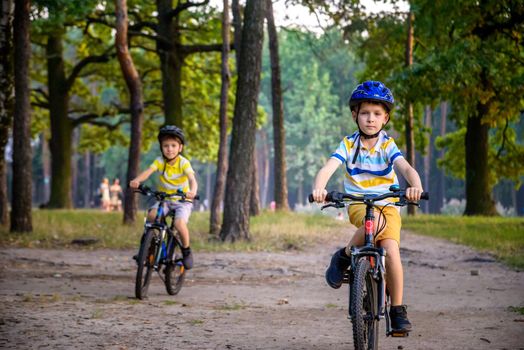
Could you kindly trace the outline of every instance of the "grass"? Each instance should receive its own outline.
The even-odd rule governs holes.
[[[490,253],[507,264],[520,269],[524,269],[524,218],[496,217],[467,217],[449,216],[422,215],[414,217],[403,217],[403,228],[410,230],[419,234],[442,238],[459,244],[463,244],[471,247],[479,251]]]
[[[22,234],[9,233],[7,227],[0,227],[0,246],[55,248],[60,247],[66,248],[75,247],[83,249],[97,249],[101,248],[120,249],[136,249],[139,243],[143,224],[143,212],[139,213],[136,224],[130,226],[122,225],[122,213],[107,213],[96,210],[33,210],[33,232]],[[331,217],[319,214],[279,213],[265,212],[251,219],[250,225],[251,239],[247,241],[239,241],[232,244],[212,241],[208,235],[209,213],[194,212],[189,223],[191,235],[191,246],[198,251],[268,251],[301,250],[320,244],[330,242],[345,242],[349,237],[349,225],[345,222],[335,220]],[[403,217],[403,228],[419,234],[443,238],[456,243],[468,245],[480,251],[488,252],[509,265],[524,270],[524,218],[439,216],[431,215],[419,215],[415,217]],[[96,243],[86,246],[72,245],[72,241],[79,238],[88,238],[97,239]]]
[[[143,215],[137,216],[137,222],[130,226],[122,224],[122,214],[116,213],[107,213],[96,210],[34,210],[33,215],[33,233],[9,233],[7,227],[0,227],[0,245],[35,248],[68,248],[75,247],[85,249],[97,249],[101,248],[120,249],[134,249],[138,246],[143,226]],[[258,217],[252,218],[250,228],[251,236],[249,241],[239,241],[232,244],[219,242],[210,239],[208,232],[209,222],[209,213],[194,212],[191,217],[189,227],[191,234],[191,245],[194,249],[202,251],[277,251],[294,249],[300,250],[318,243],[327,241],[338,235],[340,240],[349,236],[342,233],[348,231],[345,224],[323,215],[311,215],[291,213],[264,213]],[[72,241],[80,238],[96,239],[96,243],[86,246],[72,245]]]

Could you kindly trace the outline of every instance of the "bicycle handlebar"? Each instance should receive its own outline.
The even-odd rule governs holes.
[[[176,193],[174,193],[170,194],[165,192],[159,191],[155,191],[146,185],[140,184],[136,192],[138,192],[144,195],[149,196],[153,196],[160,200],[167,199],[165,198],[173,197],[177,196],[182,198],[182,200],[186,200],[186,194],[182,190],[178,189]],[[194,200],[198,200],[200,199],[199,195],[195,195]]]
[[[405,190],[399,190],[397,191],[384,193],[379,195],[371,194],[366,194],[358,196],[346,193],[339,192],[335,191],[330,192],[326,195],[325,202],[333,202],[335,203],[344,201],[344,199],[348,199],[360,202],[367,202],[371,203],[379,201],[388,198],[396,198],[407,199]],[[422,192],[420,199],[429,200],[429,192]],[[314,202],[313,195],[311,194],[307,197],[310,203]]]

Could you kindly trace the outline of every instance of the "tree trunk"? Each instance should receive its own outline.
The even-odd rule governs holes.
[[[262,169],[261,171],[262,175],[261,203],[261,207],[263,208],[267,207],[267,200],[269,184],[269,150],[268,139],[266,131],[262,130],[260,133],[261,139],[261,148],[258,159]]]
[[[416,165],[415,162],[415,151],[414,132],[413,128],[414,124],[413,108],[413,104],[409,101],[407,104],[407,113],[405,125],[406,149],[406,154],[407,160],[414,169]],[[413,64],[413,56],[414,34],[414,12],[410,10],[408,21],[408,35],[406,43],[406,66],[410,68]],[[408,215],[415,215],[416,213],[415,206],[408,206],[407,213],[408,211]]]
[[[13,112],[14,92],[12,62],[13,55],[12,40],[13,42],[12,34],[13,8],[13,0],[1,0],[0,5],[0,96],[0,225],[4,226],[8,224],[9,214],[9,210],[7,180],[7,164],[4,156],[6,147],[9,137],[9,131],[11,128],[13,120],[12,116]]]
[[[423,186],[425,191],[429,191],[430,185],[431,163],[432,145],[431,140],[431,136],[427,146],[426,153],[423,159],[424,165],[424,182]],[[432,109],[428,104],[425,108],[425,126],[429,129],[431,129],[432,123]],[[423,201],[423,205],[425,213],[429,213],[429,202],[427,201]]]
[[[90,208],[91,206],[91,196],[92,190],[91,192],[92,185],[90,161],[90,153],[91,152],[87,151],[83,154],[82,160],[83,158],[84,167],[84,171],[83,175],[84,179],[84,188],[83,195],[84,207],[86,208]]]
[[[442,169],[438,168],[438,170],[436,169],[438,173],[436,190],[434,194],[430,194],[432,199],[429,202],[433,202],[436,207],[434,211],[439,214],[442,208],[445,203],[446,197],[446,189],[445,182],[446,178],[445,171]],[[447,102],[443,101],[440,105],[440,136],[442,137],[446,135],[447,111]],[[440,150],[438,157],[443,159],[444,155],[444,150]]]
[[[237,73],[238,75],[239,67],[240,57],[242,38],[242,22],[241,11],[240,7],[239,0],[232,0],[233,27],[234,29],[234,43],[236,63]]]
[[[13,31],[14,35],[14,68],[15,90],[15,101],[13,131],[13,174],[12,191],[11,232],[32,232],[32,153],[30,139],[31,112],[30,107],[30,84],[29,69],[31,53],[30,42],[30,22],[29,17],[31,5],[29,0],[16,0]]]
[[[464,215],[480,215],[493,216],[498,215],[496,210],[494,201],[491,197],[492,187],[490,183],[488,154],[489,156],[489,125],[482,122],[482,117],[488,113],[489,105],[479,102],[477,108],[477,116],[470,116],[467,120],[467,129],[465,139],[465,164],[466,174],[465,178],[466,196],[466,206]]]
[[[157,40],[157,53],[160,57],[162,77],[162,90],[164,109],[165,123],[182,127],[182,90],[181,86],[182,78],[181,78],[183,62],[183,56],[180,55],[177,45],[180,41],[180,35],[178,27],[178,16],[173,16],[169,14],[173,11],[173,0],[157,0],[158,22],[158,29],[157,33],[161,40]]]
[[[116,31],[115,44],[118,58],[122,72],[124,78],[130,94],[131,128],[131,139],[129,151],[127,176],[124,207],[124,224],[130,224],[135,222],[137,207],[137,203],[135,195],[131,189],[127,188],[127,184],[138,175],[140,160],[141,142],[143,118],[143,106],[142,87],[139,75],[134,65],[132,57],[128,49],[128,28],[127,5],[126,0],[115,0],[116,22]]]
[[[274,196],[277,210],[289,210],[286,168],[285,145],[284,113],[281,81],[281,77],[279,57],[278,37],[273,14],[272,0],[266,0],[267,4],[267,11],[266,15],[268,26],[269,47],[271,67],[271,85],[272,99],[273,121],[274,166],[274,179],[275,183],[274,192]]]
[[[256,216],[260,215],[261,208],[260,207],[260,197],[259,192],[260,194],[258,171],[258,165],[256,147],[256,139],[255,141],[255,146],[253,152],[253,163],[251,183],[250,192],[251,190],[250,199],[250,208],[249,210],[250,216]]]
[[[265,2],[255,0],[248,0],[246,6],[240,57],[235,108],[231,144],[229,167],[227,177],[223,224],[220,234],[222,241],[234,241],[238,239],[249,239],[249,207],[250,181],[247,181],[252,173],[257,110],[262,53],[263,33],[263,25],[265,13]]]
[[[51,184],[51,192],[49,204],[49,208],[72,208],[71,180],[72,140],[73,125],[71,121],[68,117],[69,96],[66,81],[66,77],[63,58],[63,48],[62,41],[63,33],[56,32],[49,35],[46,49],[48,69],[48,79],[51,131],[50,147],[51,155],[51,171],[52,175]]]
[[[213,197],[211,204],[210,219],[210,234],[217,236],[220,230],[220,208],[224,197],[224,193],[227,169],[227,117],[228,93],[230,82],[229,59],[229,33],[230,29],[229,22],[229,0],[223,0],[222,31],[222,44],[221,67],[221,93],[219,113],[219,124],[220,134],[215,185]]]

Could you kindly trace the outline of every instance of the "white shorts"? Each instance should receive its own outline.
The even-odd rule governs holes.
[[[182,219],[187,223],[191,214],[193,206],[192,202],[168,201],[164,202],[164,212],[174,212],[174,216],[175,220]],[[159,202],[157,202],[149,209],[158,209]]]

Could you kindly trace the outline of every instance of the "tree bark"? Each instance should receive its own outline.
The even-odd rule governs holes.
[[[250,192],[251,190],[250,199],[250,208],[249,210],[250,216],[256,216],[260,215],[261,208],[260,203],[260,194],[259,196],[260,190],[259,183],[257,154],[256,149],[256,140],[255,141],[255,146],[253,149],[253,163],[251,183]],[[256,135],[255,138],[256,139]]]
[[[267,207],[267,200],[269,184],[269,149],[267,132],[265,130],[261,130],[260,134],[261,138],[261,148],[259,153],[260,157],[258,157],[262,170],[261,169],[262,177],[261,202],[261,207],[263,208]]]
[[[266,0],[267,6],[267,11],[266,15],[268,30],[270,59],[271,65],[271,85],[272,99],[273,121],[274,166],[274,179],[275,183],[274,192],[274,196],[277,210],[289,210],[286,168],[285,149],[284,109],[281,82],[281,75],[279,57],[279,52],[278,37],[273,14],[272,0]]]
[[[48,36],[46,51],[48,63],[48,80],[51,132],[50,146],[51,156],[51,171],[52,175],[51,184],[51,192],[49,206],[51,208],[72,208],[72,195],[71,190],[72,184],[71,171],[72,149],[72,138],[73,126],[72,121],[68,118],[69,96],[69,92],[67,87],[65,70],[63,58],[63,47],[62,42],[63,32],[54,32]]]
[[[141,142],[143,118],[143,105],[142,86],[139,75],[134,65],[132,57],[128,49],[128,28],[127,5],[126,0],[115,0],[116,20],[116,31],[115,44],[118,58],[122,72],[124,78],[130,94],[131,128],[131,141],[129,151],[127,176],[124,207],[124,223],[129,224],[134,223],[136,218],[137,204],[136,198],[134,193],[131,189],[127,188],[127,184],[138,175],[140,160]]]
[[[240,57],[242,38],[242,21],[241,10],[239,0],[232,0],[233,27],[234,29],[234,43],[236,63],[237,72],[238,74],[239,67]]]
[[[162,80],[162,90],[164,107],[165,123],[171,125],[176,125],[182,128],[182,90],[181,86],[182,78],[182,69],[184,58],[179,49],[177,44],[180,43],[179,21],[179,17],[169,15],[173,10],[173,0],[157,0],[158,22],[158,36],[162,39],[157,41],[157,52],[159,56],[161,64]]]
[[[249,217],[250,179],[253,169],[253,159],[255,140],[256,121],[262,54],[263,32],[263,25],[265,14],[265,2],[256,0],[248,0],[246,6],[239,65],[238,77],[229,166],[227,177],[223,224],[219,237],[224,241],[234,241],[240,239],[249,239]]]
[[[489,163],[489,127],[488,123],[483,122],[483,117],[487,115],[490,108],[490,99],[486,102],[478,101],[476,115],[467,117],[467,129],[465,139],[465,168],[466,206],[464,215],[477,215],[494,216],[498,215],[494,202],[491,196],[492,190],[492,185],[490,184]],[[481,80],[484,86],[488,85],[487,71],[484,68],[481,72]]]
[[[229,0],[223,0],[222,31],[222,44],[221,67],[221,73],[222,79],[220,104],[219,113],[219,123],[220,135],[215,185],[210,214],[210,234],[217,236],[220,230],[220,209],[224,196],[225,184],[228,164],[227,161],[227,117],[228,93],[230,82],[229,59],[230,26],[229,23]]]
[[[407,160],[414,169],[416,165],[415,162],[415,151],[414,132],[413,127],[414,127],[413,104],[408,100],[407,107],[407,113],[405,125],[406,149],[406,156]],[[408,20],[408,35],[406,43],[406,66],[410,68],[413,64],[413,56],[414,34],[414,12],[410,9]],[[408,206],[407,213],[408,211],[408,215],[415,215],[416,211],[415,206]]]
[[[4,155],[9,136],[9,131],[11,128],[13,120],[13,108],[14,96],[12,54],[13,56],[13,43],[12,32],[13,10],[14,8],[12,0],[2,0],[0,3],[0,90],[0,225],[4,226],[8,224],[9,216],[9,210],[7,180],[7,164]]]
[[[446,178],[445,171],[439,168],[438,170],[437,184],[435,194],[431,194],[432,199],[429,201],[435,203],[435,212],[439,214],[442,208],[445,203],[446,197],[446,189],[445,182]],[[445,101],[440,103],[440,136],[442,137],[446,135],[447,113],[448,104]],[[440,150],[438,157],[443,159],[444,155],[444,150]]]
[[[30,139],[31,112],[30,107],[30,90],[29,67],[31,54],[30,41],[30,22],[29,17],[31,4],[29,0],[15,0],[14,31],[14,56],[15,102],[13,132],[13,174],[12,191],[11,232],[32,232],[32,153]]]

